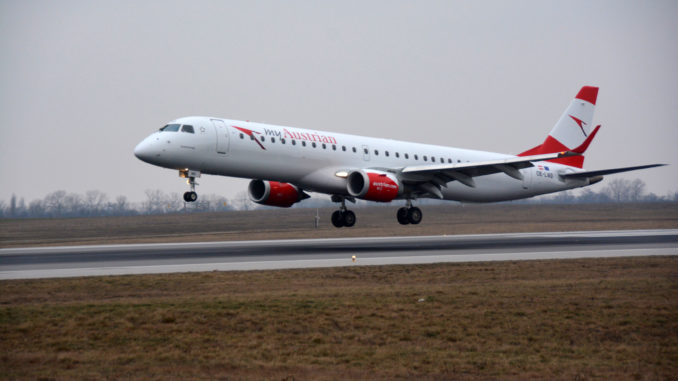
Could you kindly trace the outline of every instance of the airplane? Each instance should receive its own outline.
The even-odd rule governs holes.
[[[517,155],[488,152],[290,127],[211,117],[192,116],[175,119],[144,139],[134,149],[135,156],[144,162],[178,171],[180,177],[187,179],[190,190],[184,193],[184,202],[197,201],[196,181],[202,174],[217,175],[251,179],[248,188],[249,199],[260,204],[279,207],[288,207],[309,197],[308,191],[327,194],[341,206],[330,216],[334,227],[352,227],[356,222],[355,213],[347,208],[346,201],[355,203],[356,199],[386,203],[396,200],[404,200],[406,205],[397,209],[396,218],[400,224],[419,224],[422,220],[422,211],[412,203],[415,199],[428,198],[466,202],[494,202],[520,199],[587,186],[600,182],[605,175],[666,165],[655,164],[589,171],[583,170],[584,154],[600,129],[600,125],[591,128],[599,87],[583,86],[542,143]]]

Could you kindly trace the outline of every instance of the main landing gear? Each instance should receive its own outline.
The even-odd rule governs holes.
[[[200,171],[184,170],[179,170],[179,176],[183,178],[187,178],[187,182],[190,186],[190,191],[184,193],[183,198],[185,202],[194,202],[197,200],[198,196],[195,190],[195,186],[198,185],[195,181],[196,177],[200,177]]]
[[[347,209],[345,204],[346,198],[345,196],[332,195],[332,202],[341,202],[340,210],[338,210],[332,213],[331,220],[333,225],[338,228],[343,227],[351,227],[355,225],[356,219],[355,213]],[[352,201],[351,199],[348,200]]]
[[[398,209],[397,214],[397,219],[399,223],[403,225],[410,224],[419,224],[423,217],[421,210],[417,207],[413,207],[410,200],[408,198],[406,207],[402,207]]]

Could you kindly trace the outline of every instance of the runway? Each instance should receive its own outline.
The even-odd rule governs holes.
[[[206,271],[256,270],[346,266],[516,260],[664,255],[678,255],[678,230],[587,231],[579,232],[499,234],[325,239],[309,239],[162,244],[141,244],[0,249],[0,279],[20,279]]]

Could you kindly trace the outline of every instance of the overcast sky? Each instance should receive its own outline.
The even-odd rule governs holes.
[[[596,169],[663,162],[673,165],[616,176],[644,179],[650,191],[661,195],[678,190],[678,1],[338,1],[4,1],[0,2],[0,182],[0,200],[8,201],[13,193],[30,201],[58,189],[80,193],[94,189],[142,201],[146,188],[182,193],[188,188],[175,172],[143,163],[133,156],[134,145],[170,120],[186,115],[205,115],[517,154],[540,143],[582,85],[601,86],[594,122],[603,126],[587,153],[585,168]],[[199,193],[214,193],[230,197],[246,189],[247,181],[205,175],[200,181]]]

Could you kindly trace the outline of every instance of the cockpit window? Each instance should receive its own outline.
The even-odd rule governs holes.
[[[169,124],[160,129],[160,131],[169,132],[175,132],[179,130],[180,126],[180,124]]]
[[[182,132],[193,133],[194,133],[194,129],[193,126],[189,125],[183,125],[181,129]]]

